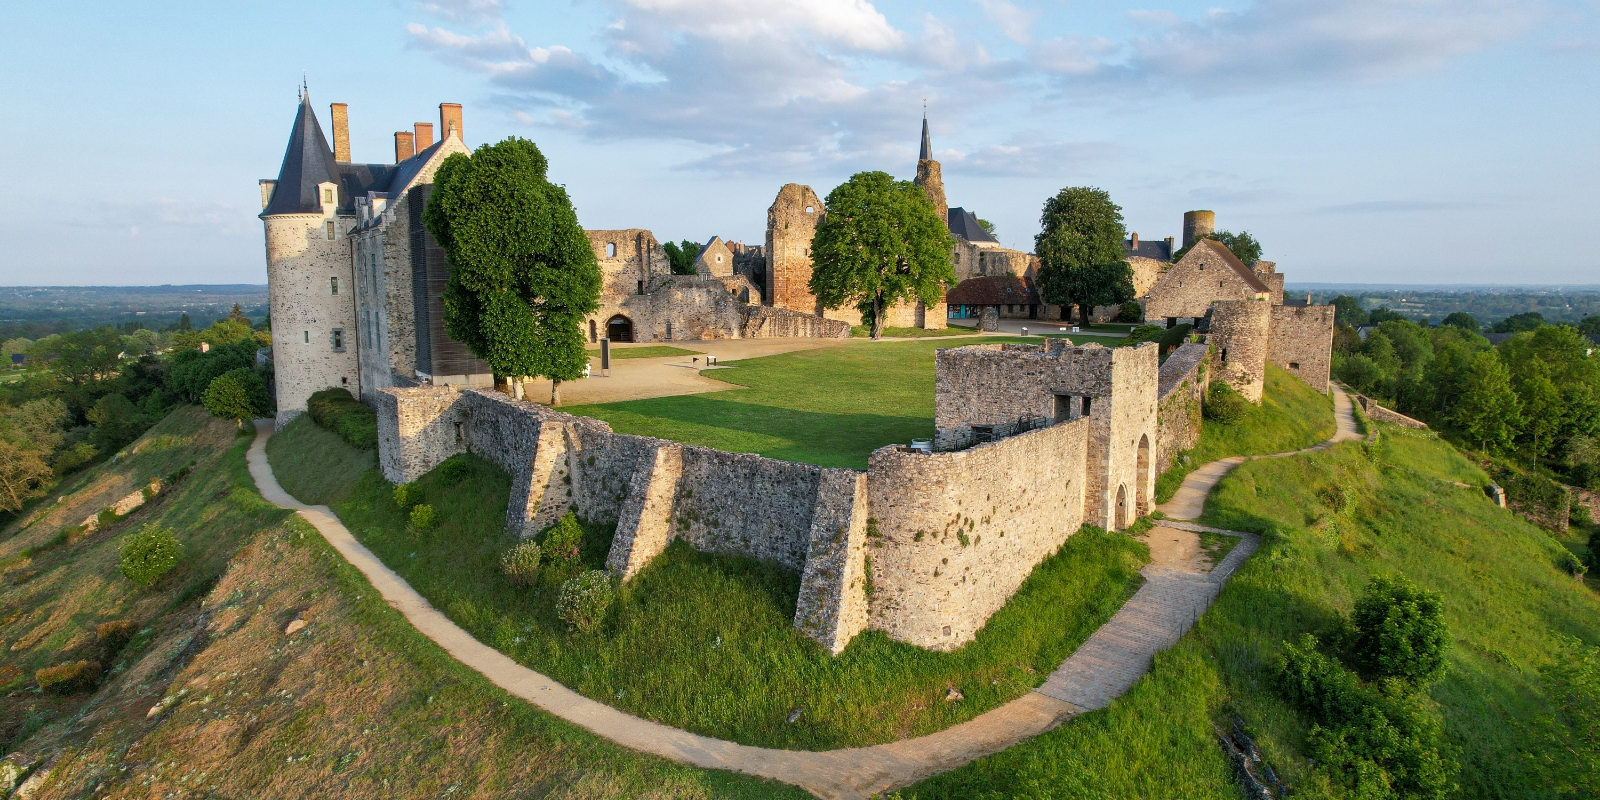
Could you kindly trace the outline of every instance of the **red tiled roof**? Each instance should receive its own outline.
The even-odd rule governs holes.
[[[1042,303],[1032,282],[1024,278],[1009,275],[968,278],[949,290],[946,298],[947,304],[983,306],[1017,304],[1030,305]]]

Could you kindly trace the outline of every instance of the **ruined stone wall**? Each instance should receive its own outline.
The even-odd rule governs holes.
[[[1257,297],[1257,290],[1221,257],[1206,246],[1196,246],[1164,272],[1149,290],[1145,307],[1146,318],[1151,320],[1169,317],[1202,318],[1214,302],[1251,299]]]
[[[930,308],[918,301],[897,303],[885,311],[885,327],[909,327],[933,330],[947,328],[948,306],[942,299],[936,305]]]
[[[1155,471],[1158,475],[1171,467],[1178,454],[1193,447],[1198,442],[1203,426],[1202,405],[1207,382],[1206,363],[1209,350],[1208,344],[1186,343],[1177,348],[1160,366],[1158,393],[1158,430],[1155,460]]]
[[[1019,429],[1073,420],[1083,416],[1086,401],[1090,420],[1086,520],[1114,530],[1127,526],[1153,498],[1157,431],[1158,346],[1151,342],[1112,350],[1094,343],[1077,348],[1058,338],[1039,345],[980,345],[940,350],[936,354],[935,446],[943,451],[963,448],[982,438],[979,432],[984,427],[1001,436]]]
[[[610,319],[619,314],[632,321],[634,342],[657,342],[673,340],[708,340],[738,338],[742,325],[742,304],[720,278],[675,275],[658,277],[643,294],[604,298],[601,307],[589,316],[602,336]]]
[[[1261,404],[1264,389],[1265,365],[1270,345],[1269,340],[1274,307],[1267,299],[1218,302],[1214,305],[1208,338],[1215,367],[1213,373],[1215,378],[1225,380],[1245,398],[1256,404]]]
[[[280,428],[305,410],[309,396],[327,387],[342,387],[357,395],[360,385],[359,348],[352,265],[351,217],[337,216],[329,203],[324,214],[275,215],[264,219],[277,407],[276,425]],[[334,225],[334,237],[328,238],[326,225]]]
[[[465,418],[458,404],[463,394],[459,389],[443,387],[418,387],[406,389],[384,388],[374,392],[373,403],[377,419],[379,466],[386,480],[398,485],[414,481],[451,456],[467,450],[461,424]]]
[[[763,294],[766,303],[776,307],[812,313],[818,313],[816,298],[809,292],[808,283],[812,272],[810,248],[817,224],[825,212],[822,201],[810,187],[798,184],[786,184],[780,190],[768,213],[765,249],[767,257],[767,285]]]
[[[1330,383],[1332,342],[1336,309],[1331,305],[1315,306],[1294,306],[1274,305],[1271,314],[1268,360],[1306,383],[1320,393],[1326,394]]]
[[[1006,276],[1029,277],[1035,257],[1027,253],[987,243],[979,244],[957,238],[952,253],[952,264],[957,283],[968,278],[991,276]]]
[[[1136,256],[1126,259],[1132,273],[1132,280],[1135,297],[1145,297],[1151,289],[1171,265],[1169,262],[1141,256]]]
[[[872,453],[867,480],[873,526],[867,533],[866,559],[871,571],[870,626],[896,640],[945,652],[972,640],[993,613],[1003,606],[1039,562],[1054,552],[1083,524],[1085,454],[1089,436],[1089,421],[1081,419],[960,451],[920,455],[893,446]]]
[[[621,230],[585,230],[594,252],[602,275],[602,301],[620,302],[621,298],[639,293],[641,283],[648,288],[654,278],[671,274],[670,263],[663,248],[650,231],[643,229],[625,229]]]
[[[1379,405],[1364,395],[1354,394],[1353,399],[1370,419],[1416,429],[1424,429],[1428,428],[1426,423]]]
[[[746,306],[741,310],[744,316],[741,330],[742,338],[809,337],[818,338],[849,338],[851,333],[849,323],[828,319],[811,314],[767,306]]]
[[[934,206],[940,220],[944,221],[948,219],[948,206],[945,192],[942,182],[942,171],[940,163],[936,160],[930,159],[919,159],[917,166],[914,183],[920,187]]]

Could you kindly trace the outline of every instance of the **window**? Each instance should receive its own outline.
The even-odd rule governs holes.
[[[1228,351],[1226,347],[1221,350],[1221,359],[1225,364],[1228,360]]]
[[[672,340],[673,334],[673,330],[672,321],[667,321],[665,329],[665,339],[669,341]]]
[[[330,204],[335,202],[335,191],[330,188],[323,188],[323,203]]]
[[[1090,416],[1091,408],[1091,402],[1092,398],[1086,396],[1082,398],[1082,416],[1086,417]]]
[[[341,384],[344,385],[348,385],[348,377],[341,377]]]
[[[344,338],[344,332],[342,328],[336,328],[332,330],[331,342],[333,351],[342,353],[345,349]]]
[[[325,225],[326,237],[329,241],[335,239],[335,222],[329,220]]]
[[[1299,370],[1300,366],[1298,362],[1290,362],[1289,367],[1293,370]]]
[[[721,254],[717,255],[715,259],[716,263],[721,263],[723,259],[721,255],[719,255]]]
[[[1054,408],[1053,419],[1056,423],[1067,421],[1071,419],[1071,405],[1072,395],[1054,395]]]
[[[644,292],[644,282],[641,280],[637,282],[637,293],[642,295]]]
[[[309,343],[309,330],[303,332],[303,339],[304,343]]]
[[[617,247],[615,243],[608,243],[606,246],[606,257],[611,258],[616,257]]]
[[[805,212],[809,214],[814,212],[814,207],[809,205],[805,207]]]
[[[330,278],[330,295],[339,295],[339,278],[335,276]]]

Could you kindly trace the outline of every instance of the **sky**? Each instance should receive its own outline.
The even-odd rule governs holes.
[[[303,76],[326,132],[329,102],[348,102],[354,160],[392,162],[394,131],[436,119],[439,102],[463,103],[465,141],[474,147],[516,135],[538,143],[588,229],[649,228],[662,240],[763,240],[766,209],[784,183],[807,183],[821,195],[862,169],[913,178],[924,104],[950,202],[995,223],[1003,244],[1030,251],[1043,201],[1068,185],[1105,188],[1143,240],[1180,236],[1184,210],[1214,209],[1219,229],[1250,231],[1291,282],[1462,284],[1600,284],[1600,0],[1244,0],[1216,5],[1175,0],[1132,7],[1080,2],[793,0],[409,0],[9,4],[0,10],[0,97],[11,116],[12,145],[0,149],[0,285],[265,283],[258,180],[277,176]]]

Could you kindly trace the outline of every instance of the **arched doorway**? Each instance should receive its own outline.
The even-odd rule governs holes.
[[[1149,493],[1151,462],[1151,458],[1149,438],[1147,434],[1140,437],[1138,445],[1136,467],[1136,516],[1144,516],[1150,513],[1150,497]]]
[[[598,340],[596,320],[591,319],[588,321],[589,333],[589,339],[591,343],[596,343]]]
[[[1125,484],[1119,486],[1117,491],[1113,522],[1113,529],[1119,531],[1125,529],[1129,525],[1128,512],[1128,503],[1127,488]]]
[[[608,337],[614,343],[622,342],[629,343],[634,342],[632,322],[628,318],[619,314],[612,317],[607,323]]]

